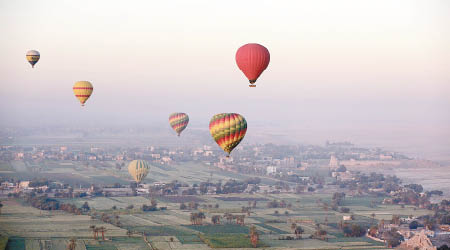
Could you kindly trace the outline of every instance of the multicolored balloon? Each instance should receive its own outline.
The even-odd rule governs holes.
[[[234,148],[241,142],[245,135],[247,130],[247,123],[244,117],[239,114],[233,113],[221,113],[213,116],[210,122],[209,126],[210,132],[213,138],[220,147],[229,155]]]
[[[187,114],[183,113],[172,113],[171,115],[170,113],[169,120],[170,126],[175,130],[178,136],[180,136],[181,132],[186,128],[189,122],[189,118]]]
[[[37,51],[35,50],[31,50],[26,53],[26,58],[28,62],[32,65],[32,68],[34,68],[34,65],[39,61],[40,57],[40,53]]]
[[[146,177],[149,172],[149,165],[146,161],[142,160],[134,160],[128,164],[128,170],[130,174],[137,183],[139,183]]]
[[[83,106],[87,100],[91,95],[93,91],[93,87],[91,83],[87,81],[77,81],[73,87],[73,91],[77,99],[80,101],[82,107]]]
[[[248,44],[244,45],[237,50],[235,58],[236,58],[236,62],[239,68],[245,75],[248,79],[250,83],[249,87],[256,87],[255,83],[264,70],[268,67],[270,60],[270,54],[267,48],[259,44],[253,43]]]

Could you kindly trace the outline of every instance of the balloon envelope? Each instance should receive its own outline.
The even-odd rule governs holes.
[[[137,183],[140,183],[147,175],[149,171],[149,166],[147,162],[143,160],[134,160],[128,164],[128,170],[130,174]]]
[[[259,77],[262,73],[268,66],[270,61],[270,54],[267,48],[259,44],[253,43],[248,44],[244,45],[237,50],[235,59],[237,64],[239,68],[245,75],[248,79],[251,84],[250,86],[254,87],[254,84]]]
[[[87,81],[77,81],[73,87],[73,91],[76,97],[80,102],[83,107],[84,105],[87,100],[91,95],[93,91],[93,87],[91,83]]]
[[[246,133],[247,127],[247,123],[244,117],[239,114],[233,113],[221,113],[213,116],[210,122],[209,127],[211,135],[218,145],[229,155],[234,148],[241,142],[244,137]]]
[[[187,126],[189,122],[189,118],[187,114],[183,113],[172,113],[169,117],[169,122],[172,128],[177,132],[178,136],[180,136],[180,134]]]
[[[26,53],[26,58],[28,62],[32,65],[32,68],[34,68],[34,65],[39,61],[40,57],[40,53],[37,51],[35,50],[31,50]]]

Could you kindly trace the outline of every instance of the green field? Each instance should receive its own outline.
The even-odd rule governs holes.
[[[247,226],[243,226],[235,224],[226,224],[222,225],[188,225],[184,227],[203,233],[208,234],[234,234],[236,233],[247,234],[249,233],[249,229]]]
[[[241,234],[237,233],[235,234],[206,234],[202,236],[202,238],[207,245],[213,248],[252,248],[251,244],[250,239],[247,234]]]

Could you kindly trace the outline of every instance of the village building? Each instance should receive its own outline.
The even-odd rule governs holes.
[[[422,230],[422,231],[400,244],[400,246],[396,249],[407,250],[413,250],[417,249],[424,250],[437,250],[437,247],[433,245],[430,239],[426,234],[424,230]]]
[[[334,156],[336,155],[331,155],[329,163],[329,167],[331,171],[335,170],[339,168],[339,163],[338,159]]]

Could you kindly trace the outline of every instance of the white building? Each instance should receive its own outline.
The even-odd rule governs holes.
[[[339,162],[337,158],[333,155],[331,155],[329,164],[329,168],[332,170],[338,169],[339,167]]]
[[[277,167],[273,166],[269,166],[266,168],[266,172],[269,176],[271,174],[275,174],[277,171]]]

